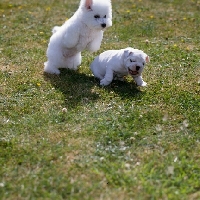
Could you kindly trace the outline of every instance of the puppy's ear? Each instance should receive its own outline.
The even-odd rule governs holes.
[[[147,54],[145,59],[146,63],[150,62],[150,59],[148,55]]]
[[[131,55],[132,54],[134,53],[129,49],[127,47],[124,51],[124,55],[127,57]]]
[[[85,5],[86,9],[91,10],[92,4],[93,4],[93,0],[85,0]]]

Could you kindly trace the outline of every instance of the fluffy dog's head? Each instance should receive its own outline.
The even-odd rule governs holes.
[[[124,65],[127,69],[129,73],[132,77],[135,77],[140,76],[144,68],[146,63],[149,62],[149,56],[142,51],[137,49],[134,49],[129,47],[125,49],[124,50]]]
[[[108,27],[112,26],[112,14],[111,1],[109,0],[81,0],[79,8],[78,12],[79,11],[80,13],[82,22],[86,24],[89,28],[94,29],[100,30],[104,30]]]

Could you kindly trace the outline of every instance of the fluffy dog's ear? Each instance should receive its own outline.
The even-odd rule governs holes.
[[[85,0],[85,5],[86,9],[91,10],[92,4],[93,4],[93,0]]]

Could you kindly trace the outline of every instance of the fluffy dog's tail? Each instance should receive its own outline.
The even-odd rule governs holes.
[[[59,26],[55,26],[52,30],[52,32],[53,34],[57,32],[60,28]]]

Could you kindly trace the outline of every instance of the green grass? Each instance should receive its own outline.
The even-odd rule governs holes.
[[[164,0],[160,1],[152,0],[113,0],[113,26],[105,31],[104,38],[100,50],[93,54],[83,52],[83,63],[77,72],[63,69],[60,76],[43,74],[43,64],[46,60],[45,54],[52,27],[63,23],[66,18],[70,18],[78,6],[79,0],[58,1],[2,0],[0,4],[0,69],[0,168],[0,199],[117,199],[121,200],[128,199],[146,200],[151,199],[178,199],[192,200],[200,198],[200,128],[199,124],[200,98],[199,94],[200,78],[200,2],[196,0]],[[120,49],[129,46],[141,49],[150,56],[151,61],[144,70],[143,77],[148,84],[147,88],[138,88],[129,76],[124,83],[115,81],[107,87],[100,87],[98,80],[94,79],[89,69],[90,64],[96,55],[108,49]]]

